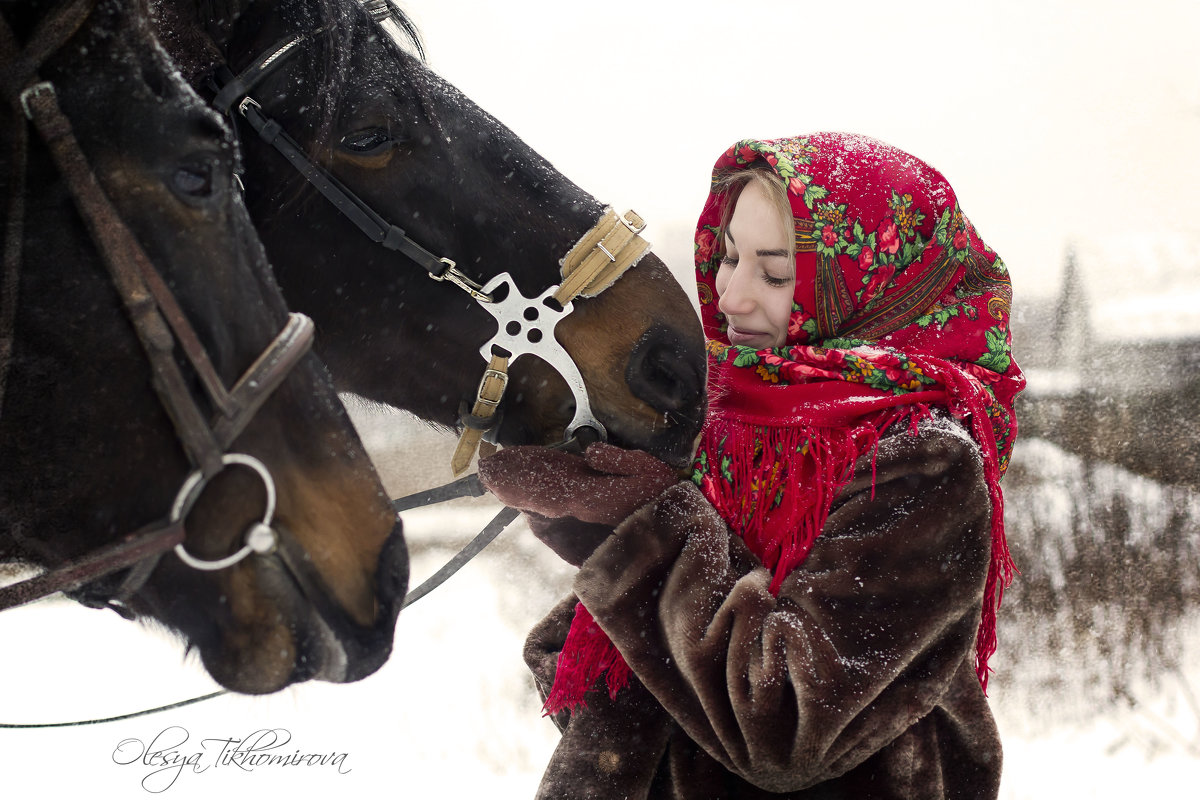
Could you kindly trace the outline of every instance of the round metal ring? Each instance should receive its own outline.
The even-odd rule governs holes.
[[[276,488],[271,474],[261,461],[249,455],[231,452],[222,457],[223,465],[239,464],[253,469],[263,481],[267,494],[265,511],[262,520],[252,525],[246,533],[246,542],[239,551],[225,558],[214,560],[199,559],[188,553],[182,543],[176,545],[174,549],[177,556],[186,564],[195,569],[206,571],[215,571],[234,565],[252,553],[270,553],[275,547],[275,534],[270,525],[273,518],[276,504]],[[172,506],[170,517],[172,524],[182,519],[190,510],[209,480],[197,469],[190,474],[181,487]]]

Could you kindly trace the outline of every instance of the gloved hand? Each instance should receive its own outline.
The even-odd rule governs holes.
[[[502,502],[511,507],[553,518],[570,517],[586,522],[615,526],[680,479],[675,470],[644,451],[625,450],[605,443],[593,443],[581,456],[539,446],[520,446],[503,449],[479,462],[479,476],[484,486]]]

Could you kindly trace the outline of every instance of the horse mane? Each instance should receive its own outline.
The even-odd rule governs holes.
[[[227,45],[232,29],[241,18],[254,9],[263,7],[264,0],[194,0],[188,5],[188,11],[177,15],[184,26],[205,29],[219,49]],[[393,22],[420,60],[425,61],[426,55],[420,32],[410,17],[391,0],[357,0],[377,23],[387,19]],[[316,14],[310,22],[316,28],[337,28],[348,19],[349,5],[356,0],[301,0],[305,3],[312,3],[316,8]],[[183,6],[163,0],[152,0],[154,6]],[[271,3],[271,8],[287,5],[286,1],[278,4]]]
[[[391,20],[413,48],[417,56],[423,63],[427,60],[421,35],[411,18],[391,0],[358,0],[377,23],[386,18]]]

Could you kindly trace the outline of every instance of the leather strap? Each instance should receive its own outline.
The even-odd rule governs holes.
[[[493,353],[488,366],[480,382],[475,401],[469,418],[464,418],[464,429],[451,460],[451,467],[454,475],[458,477],[466,470],[476,452],[480,448],[482,435],[494,420],[495,412],[502,398],[508,382],[507,369],[510,356]],[[484,443],[487,447],[482,456],[490,455],[495,449],[490,443]]]
[[[0,588],[0,611],[22,605],[58,591],[69,591],[104,575],[129,567],[143,560],[162,554],[184,540],[185,535],[182,520],[164,527],[136,533],[121,542],[95,550],[72,562],[32,578]]]
[[[600,220],[576,245],[561,262],[562,283],[553,298],[564,306],[577,296],[594,297],[607,288],[629,268],[638,262],[652,246],[639,236],[646,224],[632,209],[620,217],[609,207]]]

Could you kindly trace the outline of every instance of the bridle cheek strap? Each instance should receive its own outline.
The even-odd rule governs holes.
[[[285,327],[228,391],[199,338],[173,294],[99,184],[59,103],[54,85],[39,80],[35,69],[29,68],[22,82],[0,87],[16,113],[20,145],[26,145],[25,126],[27,119],[47,146],[129,316],[151,367],[152,384],[197,475],[206,480],[222,470],[230,457],[226,451],[271,394],[312,347],[313,322],[302,314],[289,314]],[[164,526],[144,528],[118,542],[31,579],[0,588],[0,611],[58,591],[68,591],[115,571],[133,567],[114,599],[121,603],[145,582],[161,554],[182,544],[184,537],[182,514]],[[78,28],[92,4],[84,0],[65,7],[46,27],[67,37]],[[210,418],[192,395],[189,383],[175,357],[176,344],[190,363],[215,412]],[[23,232],[13,227],[7,231],[16,241],[6,241],[4,282],[15,284]],[[0,50],[5,62],[19,62],[23,56],[6,24],[0,24]],[[4,307],[3,356],[7,365],[9,308]],[[40,60],[51,49],[48,45],[34,48]],[[17,163],[24,167],[23,153]]]
[[[508,380],[507,369],[510,356],[493,353],[479,385],[474,403],[469,414],[460,414],[464,427],[451,461],[453,476],[458,477],[466,470],[477,451],[484,457],[494,452],[495,447],[491,442],[481,441],[483,433],[493,427],[495,412],[504,394]]]
[[[646,226],[644,220],[631,210],[619,217],[611,208],[606,208],[599,222],[586,233],[560,262],[562,281],[551,296],[560,308],[567,309],[576,297],[595,297],[609,287],[650,250],[651,245],[639,236]],[[495,425],[495,414],[507,385],[506,365],[523,351],[496,353],[499,348],[492,346],[489,365],[480,384],[470,414],[462,414],[463,431],[451,461],[451,468],[456,477],[464,472],[477,452],[484,458],[495,450],[494,445],[482,439],[484,433]],[[577,412],[573,425],[585,420],[589,428],[600,425],[591,414],[586,392],[577,369],[568,370],[565,363],[550,364],[564,377],[576,398]],[[551,330],[541,330],[543,340],[550,338],[539,350],[557,346]],[[569,438],[573,431],[568,429],[564,438]],[[602,437],[605,433],[601,426],[597,431]],[[515,337],[504,343],[520,342]],[[544,355],[531,348],[527,352]],[[486,301],[479,301],[487,308]]]

